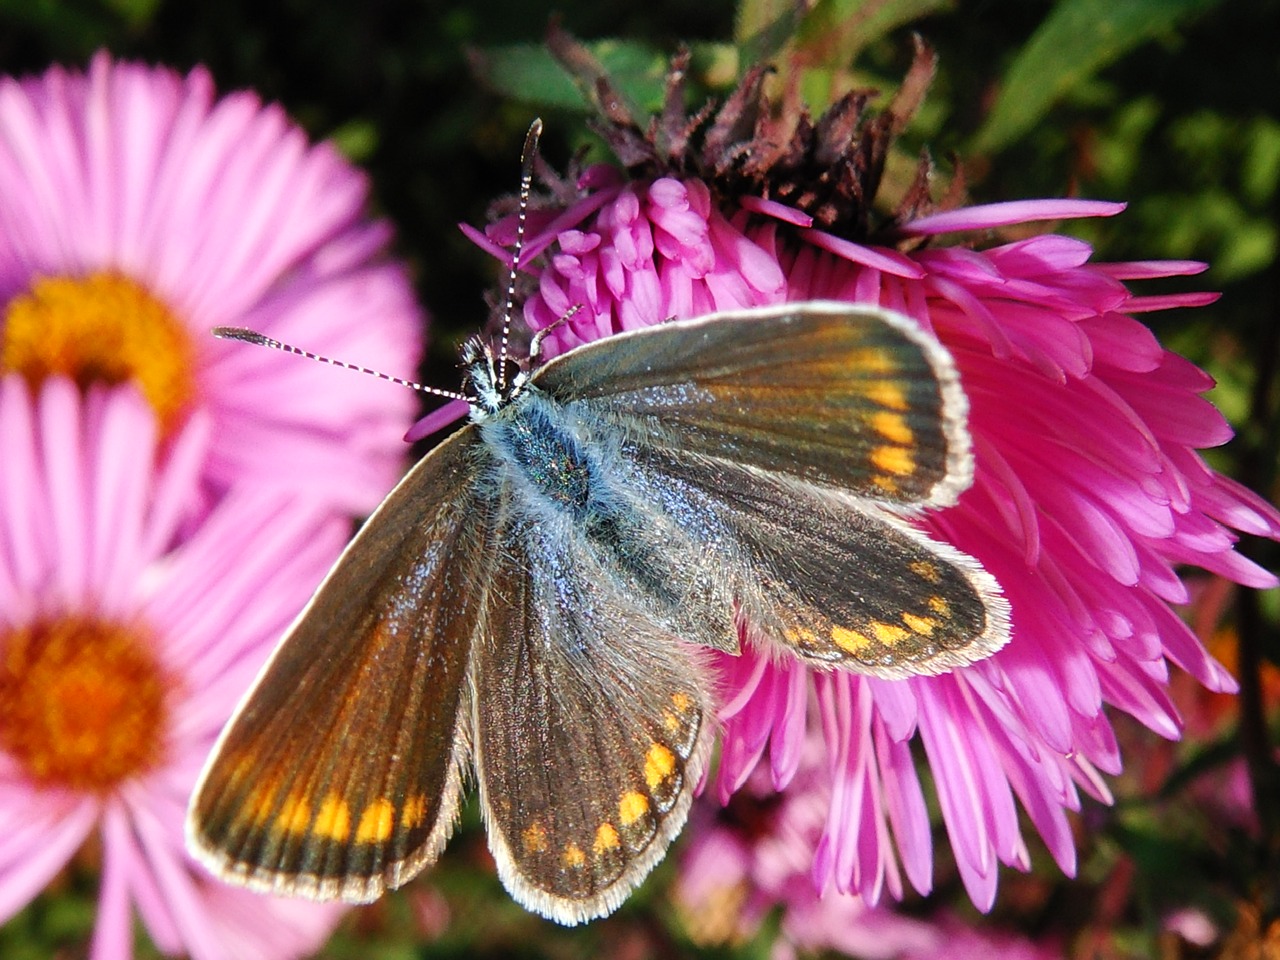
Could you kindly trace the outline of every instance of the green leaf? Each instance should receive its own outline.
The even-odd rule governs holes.
[[[955,0],[818,0],[809,9],[788,0],[743,0],[738,9],[734,38],[742,49],[742,63],[771,62],[782,68],[783,52],[789,48],[807,65],[830,70],[845,70],[853,63],[860,51],[896,28],[953,6]]]
[[[520,44],[502,47],[490,47],[471,55],[471,67],[476,76],[496,93],[523,103],[531,102],[564,109],[581,111],[585,104],[575,84],[541,44]]]
[[[587,109],[587,101],[573,80],[542,45],[518,44],[501,47],[490,47],[472,54],[472,67],[477,76],[496,92],[515,101],[546,108],[582,112]],[[666,55],[651,47],[627,41],[603,40],[585,44],[626,96],[644,110],[657,110],[661,104],[668,61]]]
[[[999,150],[1036,124],[1054,102],[1122,55],[1150,38],[1167,33],[1176,25],[1219,4],[1222,0],[1061,0],[1016,57],[1004,77],[998,100],[972,144],[973,151],[988,153]]]
[[[375,122],[366,118],[355,118],[334,129],[329,135],[329,139],[346,158],[356,164],[367,163],[377,149],[379,138],[379,129]]]
[[[141,28],[147,26],[154,18],[163,0],[105,0],[104,6],[113,11],[132,28]]]
[[[16,25],[26,28],[75,56],[86,55],[112,38],[116,24],[114,16],[99,9],[83,10],[57,0],[0,0],[0,16],[5,22],[6,30]]]
[[[800,34],[802,46],[814,46],[827,53],[819,62],[835,67],[846,67],[855,59],[861,50],[898,27],[951,7],[953,0],[818,0],[804,21]]]
[[[738,6],[735,19],[734,38],[742,52],[743,63],[773,62],[790,41],[803,15],[803,7],[792,0],[744,0]]]
[[[1270,202],[1277,192],[1277,185],[1280,180],[1280,123],[1269,117],[1258,117],[1252,124],[1245,140],[1245,155],[1240,174],[1244,194],[1251,202],[1260,205]]]

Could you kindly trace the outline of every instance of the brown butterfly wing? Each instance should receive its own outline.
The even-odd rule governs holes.
[[[972,481],[972,461],[965,421],[968,407],[950,354],[909,318],[871,306],[817,301],[730,312],[631,331],[582,346],[545,364],[532,381],[562,403],[583,402],[596,413],[614,413],[647,434],[646,442],[679,452],[713,457],[895,505],[949,506]]]
[[[421,460],[368,520],[281,643],[221,738],[194,794],[188,817],[189,845],[216,874],[259,889],[314,898],[367,901],[404,882],[437,857],[452,830],[461,791],[461,771],[469,756],[470,711],[465,682],[473,651],[486,575],[488,507],[476,494],[485,454],[473,427],[465,427]]]
[[[622,591],[619,579],[600,564],[598,553],[573,530],[548,538],[533,523],[514,521],[502,533],[503,560],[489,597],[488,634],[474,661],[475,715],[475,767],[491,846],[502,880],[515,899],[534,911],[563,923],[576,923],[612,912],[654,867],[684,824],[692,794],[704,770],[712,741],[706,678],[694,651],[684,646]]]

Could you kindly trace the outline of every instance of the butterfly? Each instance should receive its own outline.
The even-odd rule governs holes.
[[[528,368],[474,340],[462,352],[470,421],[425,455],[369,518],[288,632],[219,739],[190,802],[188,846],[217,876],[273,893],[364,903],[404,883],[438,858],[453,829],[468,772],[474,777],[499,877],[518,903],[569,925],[613,912],[659,861],[682,827],[713,750],[716,691],[708,651],[739,654],[745,634],[759,649],[815,667],[892,678],[943,672],[986,658],[1009,639],[1008,610],[997,583],[974,559],[929,538],[908,521],[921,508],[952,505],[973,479],[966,399],[950,354],[912,319],[877,307],[813,300],[720,313],[617,334]]]

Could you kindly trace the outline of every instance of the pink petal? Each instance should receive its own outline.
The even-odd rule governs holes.
[[[1201,274],[1208,269],[1208,264],[1199,261],[1154,260],[1150,261],[1116,262],[1099,264],[1094,268],[1118,280],[1154,279],[1175,276],[1185,276]]]
[[[1061,199],[1013,201],[973,206],[931,215],[901,225],[898,230],[909,235],[932,235],[965,230],[981,230],[1029,222],[1118,215],[1128,204],[1099,201]]]
[[[32,899],[66,864],[85,841],[97,820],[99,808],[95,802],[86,800],[69,807],[60,804],[57,810],[44,812],[41,803],[29,804],[35,797],[29,796],[23,824],[10,826],[0,843],[0,922],[9,919]]]
[[[819,230],[808,230],[801,234],[802,239],[815,246],[833,253],[853,263],[862,264],[895,276],[913,279],[918,279],[924,276],[923,270],[909,258],[887,248],[871,247],[855,243]]]
[[[129,862],[124,846],[130,843],[122,816],[118,812],[105,815],[102,828],[103,862],[97,913],[90,951],[91,960],[129,960],[133,953],[133,929],[128,890]]]
[[[739,205],[744,209],[761,215],[771,217],[798,226],[806,228],[811,227],[813,222],[812,217],[797,209],[778,202],[748,195],[738,198]]]

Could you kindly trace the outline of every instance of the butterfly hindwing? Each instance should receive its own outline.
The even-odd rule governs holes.
[[[490,842],[502,880],[518,902],[562,923],[575,923],[611,912],[655,865],[684,823],[692,792],[703,772],[711,741],[703,673],[695,654],[633,604],[588,544],[567,527],[551,528],[513,516],[503,529],[503,563],[495,576],[486,613],[486,638],[474,659],[475,717],[475,765]]]
[[[968,406],[947,351],[906,317],[873,307],[831,302],[808,302],[724,313],[630,331],[588,344],[546,363],[532,381],[561,402],[584,401],[601,413],[613,412],[648,433],[649,441],[677,452],[714,457],[896,505],[949,505],[972,480],[972,462],[964,420]]]
[[[466,680],[484,589],[484,566],[489,556],[487,513],[476,486],[483,451],[472,428],[466,428],[423,458],[368,520],[289,632],[226,730],[197,788],[188,817],[189,844],[216,873],[260,889],[323,899],[371,900],[388,887],[397,886],[437,857],[452,829],[461,790],[461,770],[468,758],[469,709]]]
[[[856,506],[817,488],[807,488],[770,474],[727,465],[719,461],[649,448],[633,452],[639,472],[662,478],[667,496],[685,509],[692,503],[712,529],[707,535],[723,542],[722,562],[735,579],[738,605],[755,636],[818,667],[837,667],[888,678],[938,673],[985,658],[1008,641],[1008,608],[994,579],[972,558],[931,539],[896,516],[869,503]]]

